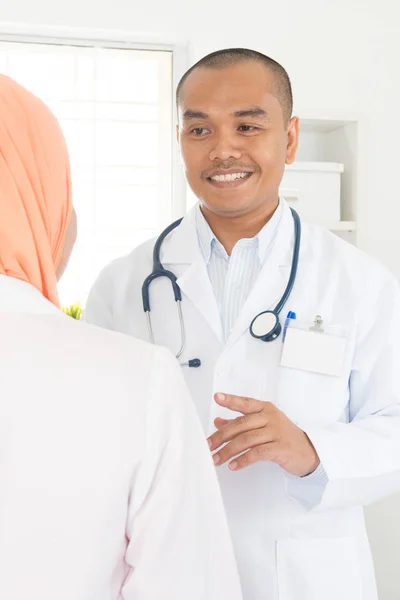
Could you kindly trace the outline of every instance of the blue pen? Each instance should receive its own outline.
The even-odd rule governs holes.
[[[286,341],[285,340],[287,329],[289,325],[289,323],[291,319],[295,320],[296,318],[296,313],[292,311],[289,311],[286,318],[284,326],[283,333],[282,342]]]

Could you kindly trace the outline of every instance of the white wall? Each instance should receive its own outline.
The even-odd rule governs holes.
[[[292,77],[297,112],[329,116],[336,115],[355,117],[360,120],[360,203],[358,209],[358,244],[382,260],[400,277],[400,258],[398,254],[397,234],[400,211],[397,177],[398,163],[397,139],[400,133],[400,124],[395,115],[400,94],[397,62],[400,52],[397,0],[337,0],[333,2],[329,0],[253,0],[245,14],[243,0],[232,0],[228,3],[205,0],[196,3],[192,0],[156,0],[145,2],[137,0],[70,0],[66,2],[59,0],[0,0],[0,21],[35,24],[122,30],[162,35],[168,40],[177,39],[189,42],[192,61],[212,50],[229,46],[249,46],[271,55],[283,63]]]
[[[175,39],[190,42],[191,61],[196,60],[209,51],[228,46],[248,46],[270,55],[283,63],[292,77],[297,112],[329,116],[341,115],[359,120],[360,160],[359,164],[358,245],[380,259],[400,277],[399,227],[400,213],[399,158],[400,121],[397,113],[400,96],[400,82],[397,65],[400,55],[399,10],[397,0],[263,0],[219,2],[215,0],[158,0],[144,2],[140,0],[19,0],[0,0],[0,22],[9,22],[120,30],[160,34],[168,41]],[[400,573],[395,555],[400,556],[400,499],[395,497],[368,511],[369,529],[374,548],[382,600],[398,600],[400,596]]]

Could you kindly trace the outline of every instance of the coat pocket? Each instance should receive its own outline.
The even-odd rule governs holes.
[[[282,540],[277,542],[277,572],[278,578],[279,600],[362,600],[363,596],[361,572],[357,552],[357,543],[355,538],[347,537],[345,538],[323,538]]]

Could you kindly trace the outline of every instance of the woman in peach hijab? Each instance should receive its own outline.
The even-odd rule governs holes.
[[[0,168],[1,219],[0,224],[0,273],[30,283],[54,304],[58,305],[56,269],[60,266],[62,255],[65,263],[74,241],[74,235],[69,236],[67,247],[64,251],[67,227],[72,215],[70,174],[67,150],[58,124],[45,105],[10,79],[2,76],[0,80],[0,139],[1,143]],[[71,234],[75,228],[74,219],[71,224]]]
[[[76,225],[71,203],[71,184],[66,146],[55,118],[39,100],[8,78],[0,75],[0,599],[9,600],[240,600],[239,582],[219,491],[209,452],[175,359],[167,351],[71,319],[58,310],[57,275],[63,271],[75,239]]]

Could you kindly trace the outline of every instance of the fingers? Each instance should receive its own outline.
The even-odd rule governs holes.
[[[216,402],[220,405],[234,411],[239,412],[243,414],[248,414],[256,412],[260,412],[268,403],[250,398],[226,394],[218,393],[214,397]]]
[[[231,470],[239,470],[262,460],[268,460],[273,461],[277,455],[278,445],[274,438],[275,434],[274,420],[279,412],[273,403],[261,401],[246,397],[217,393],[214,397],[217,404],[236,412],[242,413],[243,416],[231,420],[218,418],[214,421],[217,431],[207,439],[211,450],[218,450],[213,457],[215,465],[221,465],[236,457],[229,465]]]
[[[217,431],[208,438],[209,445],[211,450],[214,450],[218,448],[222,445],[232,440],[238,436],[246,432],[250,432],[252,430],[257,430],[265,426],[268,422],[266,416],[261,413],[253,413],[231,420],[227,420],[224,425],[220,426]]]
[[[229,464],[229,468],[234,471],[238,471],[256,463],[262,461],[266,461],[277,462],[277,442],[272,442],[270,443],[263,444],[251,449],[237,457]]]
[[[225,425],[230,421],[226,419],[223,419],[218,417],[214,420],[214,424],[217,429],[219,429]]]
[[[241,454],[247,450],[273,442],[273,440],[268,432],[269,431],[265,428],[248,431],[236,437],[222,448],[213,456],[214,464],[219,466],[227,462],[232,458]],[[262,459],[260,455],[260,460]]]

